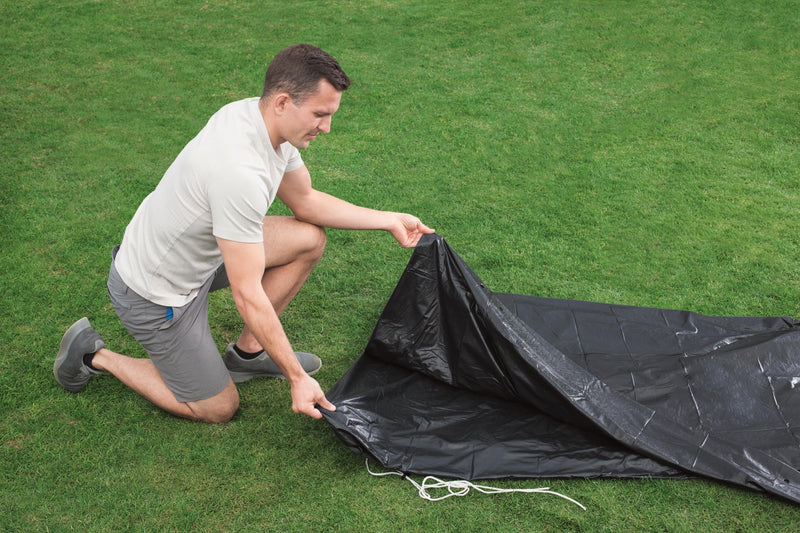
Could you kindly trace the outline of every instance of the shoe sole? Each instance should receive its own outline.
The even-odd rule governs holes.
[[[287,379],[282,373],[275,374],[271,374],[248,372],[228,371],[234,383],[239,383],[248,381],[254,378],[268,378]],[[320,366],[313,370],[307,373],[310,377],[315,374],[321,369],[322,365],[320,363]]]
[[[85,387],[85,385],[76,389],[73,385],[68,385],[62,382],[58,375],[58,371],[61,364],[66,357],[72,344],[75,340],[78,334],[86,329],[91,327],[87,317],[83,317],[69,328],[64,335],[60,344],[60,348],[53,367],[54,376],[59,384],[67,390],[74,393],[81,392]]]

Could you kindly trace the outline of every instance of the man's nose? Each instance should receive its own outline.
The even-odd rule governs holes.
[[[320,131],[326,134],[330,132],[331,126],[331,117],[329,116],[321,119],[318,128]]]

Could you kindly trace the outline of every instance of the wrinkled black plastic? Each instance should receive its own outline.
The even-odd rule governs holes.
[[[327,395],[338,410],[322,413],[346,445],[393,470],[466,479],[552,477],[663,477],[701,475],[773,493],[800,504],[798,425],[800,421],[800,323],[792,318],[710,317],[688,312],[492,293],[440,236],[426,236],[419,244],[379,320],[363,354]]]

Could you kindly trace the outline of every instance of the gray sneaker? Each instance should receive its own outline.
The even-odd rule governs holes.
[[[237,383],[247,381],[255,377],[262,377],[285,378],[276,363],[263,351],[254,359],[249,360],[241,358],[234,349],[234,344],[232,343],[227,346],[225,351],[224,362],[234,382]],[[309,375],[313,375],[321,368],[322,364],[320,358],[313,354],[301,352],[294,352],[302,367]]]
[[[86,386],[90,378],[94,375],[103,374],[104,372],[93,369],[86,365],[83,360],[84,355],[95,352],[106,346],[101,336],[90,326],[88,318],[84,317],[72,325],[63,336],[58,354],[55,360],[53,370],[55,377],[59,384],[67,390],[74,393],[81,392]]]

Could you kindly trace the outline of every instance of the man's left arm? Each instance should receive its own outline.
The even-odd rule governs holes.
[[[297,219],[320,226],[339,229],[366,230],[385,230],[390,232],[401,246],[408,248],[415,247],[422,235],[435,232],[411,214],[376,210],[358,206],[313,188],[308,170],[305,166],[285,174],[277,193],[282,202],[287,205]]]

